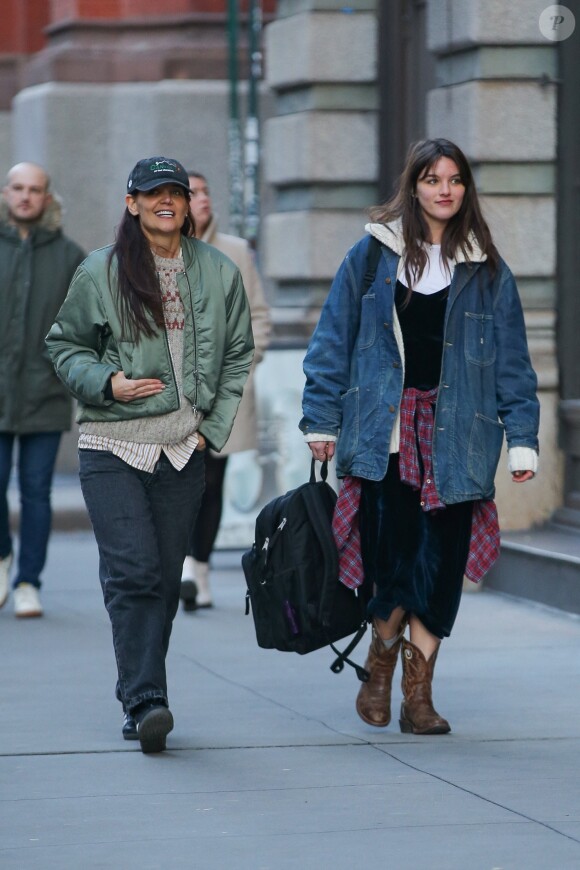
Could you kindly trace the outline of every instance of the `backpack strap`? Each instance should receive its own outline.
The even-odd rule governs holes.
[[[332,531],[332,514],[337,495],[325,481],[313,485],[309,484],[303,487],[301,494],[304,507],[312,529],[315,533],[321,550],[324,570],[324,577],[320,605],[320,618],[328,611],[328,604],[332,597],[332,590],[334,585],[338,580],[339,563],[337,550]],[[321,506],[326,501],[327,514],[321,511]]]
[[[326,482],[328,474],[328,460],[326,459],[321,462],[320,476],[322,481]],[[316,482],[315,465],[316,461],[314,457],[312,457],[311,462],[311,466],[309,482],[311,484],[315,484]]]
[[[372,284],[376,275],[377,270],[382,254],[382,245],[375,237],[371,235],[368,248],[367,257],[366,269],[363,280],[362,289],[362,295],[365,295]]]
[[[345,649],[341,651],[332,643],[329,644],[332,649],[337,656],[336,660],[332,664],[330,668],[333,673],[340,673],[344,668],[345,663],[353,667],[360,682],[369,682],[370,674],[365,668],[352,661],[349,657],[364,635],[367,629],[367,622],[366,615],[361,614],[361,625],[356,633]]]

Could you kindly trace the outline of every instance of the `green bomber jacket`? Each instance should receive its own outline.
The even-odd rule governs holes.
[[[122,329],[118,306],[114,261],[109,273],[110,246],[93,251],[77,269],[64,302],[46,338],[47,347],[58,375],[78,401],[77,422],[109,422],[168,413],[179,408],[179,397],[165,328],[156,327],[154,337],[141,336],[139,341],[128,340]],[[240,273],[231,260],[212,247],[196,239],[182,238],[185,272],[178,275],[178,284],[185,311],[183,370],[183,397],[205,416],[199,429],[211,447],[219,451],[227,441],[253,357],[253,341],[249,307]],[[127,378],[160,378],[166,388],[156,395],[126,403],[106,398],[105,391],[110,376],[122,370]]]

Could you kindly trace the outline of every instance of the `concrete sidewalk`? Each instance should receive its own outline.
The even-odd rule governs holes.
[[[465,595],[453,637],[445,643],[436,672],[435,696],[437,707],[452,723],[451,735],[423,738],[398,732],[399,674],[397,670],[393,723],[382,731],[367,726],[355,716],[354,699],[358,686],[354,673],[332,674],[327,650],[302,657],[257,648],[251,617],[244,617],[244,584],[237,553],[218,553],[214,610],[177,615],[168,664],[171,706],[177,723],[164,754],[147,757],[120,736],[120,708],[113,696],[115,671],[109,625],[98,586],[96,549],[90,532],[53,535],[43,593],[44,619],[18,622],[13,616],[11,600],[0,613],[1,699],[0,716],[0,867],[4,870],[181,870],[354,870],[361,867],[387,870],[579,870],[580,861],[580,619],[485,591]],[[356,660],[364,660],[366,641]]]

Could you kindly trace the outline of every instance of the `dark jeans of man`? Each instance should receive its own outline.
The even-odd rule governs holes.
[[[20,520],[18,569],[13,582],[13,587],[23,582],[31,584],[37,588],[41,586],[40,575],[45,565],[52,518],[50,495],[53,475],[61,436],[60,432],[17,435],[10,433],[0,433],[0,558],[4,558],[12,552],[12,542],[9,525],[9,511],[7,493],[11,473],[14,443],[18,439],[18,477],[20,493]]]
[[[204,563],[209,562],[219,530],[223,508],[223,493],[225,473],[227,468],[228,456],[216,457],[206,450],[205,455],[205,487],[198,517],[190,538],[187,555],[192,556],[196,561]]]
[[[173,621],[178,608],[182,567],[190,532],[196,517],[204,487],[204,457],[202,451],[195,451],[184,468],[177,472],[163,452],[152,474],[135,469],[109,452],[80,449],[79,453],[81,486],[94,531],[100,555],[100,578],[105,603],[111,622],[118,675],[117,696],[126,710],[131,711],[143,702],[154,701],[167,704],[166,658]]]

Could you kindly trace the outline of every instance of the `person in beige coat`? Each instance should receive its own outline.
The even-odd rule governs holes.
[[[220,454],[206,450],[206,486],[195,527],[192,532],[188,554],[184,562],[181,585],[181,594],[184,610],[211,607],[213,603],[209,580],[209,563],[221,521],[223,498],[223,488],[228,456],[234,453],[254,449],[257,445],[254,370],[263,357],[269,342],[271,327],[270,309],[266,301],[261,281],[254,262],[253,252],[245,239],[218,232],[217,219],[213,212],[209,187],[206,178],[197,172],[189,172],[191,211],[194,219],[196,237],[215,247],[230,258],[240,270],[250,307],[255,348],[253,363],[229,440]]]

